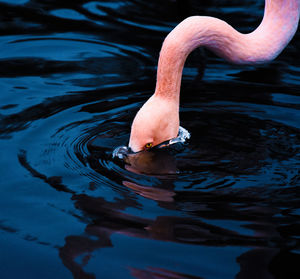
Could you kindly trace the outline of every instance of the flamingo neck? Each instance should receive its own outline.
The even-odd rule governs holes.
[[[300,4],[300,0],[265,0],[265,11],[263,19],[258,28],[251,33],[247,34],[241,34],[224,21],[212,17],[196,16],[187,18],[174,28],[165,39],[160,54],[157,72],[157,79],[155,95],[174,100],[179,104],[179,96],[181,83],[182,71],[187,57],[192,50],[203,45],[228,61],[238,64],[255,64],[268,62],[275,58],[284,48],[292,38],[296,31],[299,19]]]

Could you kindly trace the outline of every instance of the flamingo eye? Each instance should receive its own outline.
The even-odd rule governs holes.
[[[150,149],[153,145],[153,143],[147,143],[144,147],[145,150]]]

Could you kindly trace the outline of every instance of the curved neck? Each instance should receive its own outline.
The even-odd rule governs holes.
[[[257,29],[251,33],[247,34],[241,34],[224,21],[212,17],[196,16],[187,18],[174,28],[165,39],[160,54],[157,72],[157,80],[155,94],[166,98],[170,98],[179,103],[179,97],[182,73],[183,68],[187,57],[191,51],[200,46],[205,46],[228,61],[239,64],[254,64],[267,62],[275,58],[284,48],[292,38],[296,31],[299,19],[300,0],[265,0],[265,11],[263,20]]]

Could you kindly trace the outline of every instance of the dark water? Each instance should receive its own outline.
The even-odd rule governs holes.
[[[277,60],[265,66],[237,66],[228,64],[207,51],[196,50],[188,60],[184,72],[181,102],[181,124],[192,133],[191,141],[177,152],[163,152],[154,163],[162,173],[150,175],[118,160],[113,160],[111,154],[116,146],[127,144],[132,120],[139,107],[153,93],[158,53],[164,37],[184,17],[195,14],[210,15],[224,19],[242,32],[249,32],[260,23],[264,1],[142,1],[138,0],[118,1],[52,1],[0,0],[0,157],[1,186],[0,191],[0,278],[6,278],[293,278],[299,278],[300,246],[300,121],[300,32]]]

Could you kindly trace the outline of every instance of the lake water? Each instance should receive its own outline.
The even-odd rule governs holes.
[[[214,16],[225,20],[242,32],[251,32],[259,23],[263,13],[263,1],[174,1],[142,1],[138,0],[118,1],[80,1],[0,0],[0,186],[0,278],[9,278],[163,278],[167,279],[190,278],[239,278],[299,278],[300,246],[300,38],[299,32],[281,55],[271,64],[259,66],[238,66],[229,64],[207,51],[199,49],[190,56],[184,70],[181,97],[181,125],[191,132],[191,139],[177,150],[165,151],[129,164],[112,158],[114,148],[128,143],[131,123],[137,111],[154,91],[157,60],[162,41],[169,31],[186,16],[198,14]]]

